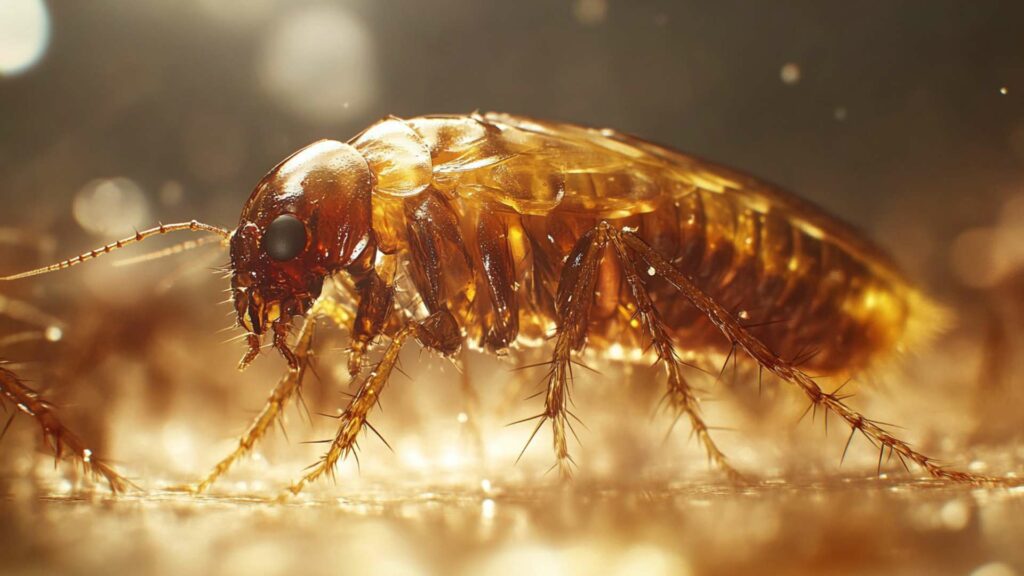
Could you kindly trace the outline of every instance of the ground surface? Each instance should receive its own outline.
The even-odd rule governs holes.
[[[589,486],[504,489],[498,485],[433,491],[383,488],[321,500],[301,499],[278,505],[261,497],[197,497],[161,492],[110,499],[54,493],[4,499],[0,504],[4,525],[0,547],[4,574],[114,574],[129,569],[135,574],[511,574],[595,574],[811,574],[963,574],[1001,576],[1024,573],[1024,552],[1019,539],[1024,530],[1024,489],[993,490],[943,486],[928,482],[869,479],[799,484],[776,482],[737,490],[708,484],[610,489]]]

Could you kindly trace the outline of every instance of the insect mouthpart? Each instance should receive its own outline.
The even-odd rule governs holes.
[[[234,303],[239,323],[249,334],[261,335],[264,331],[266,324],[264,320],[263,305],[262,297],[256,292],[250,292],[248,288],[243,287],[235,288],[234,295]]]

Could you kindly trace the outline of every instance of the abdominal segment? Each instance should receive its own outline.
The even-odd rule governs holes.
[[[434,180],[423,190],[407,197],[374,197],[374,228],[383,251],[404,256],[413,288],[428,313],[447,308],[461,325],[467,344],[496,352],[510,346],[543,346],[558,326],[555,299],[566,258],[583,235],[603,221],[616,228],[636,230],[639,237],[686,275],[704,292],[728,309],[778,356],[821,373],[853,372],[899,347],[920,296],[878,248],[846,226],[800,200],[747,177],[629,137],[565,125],[531,123],[527,120],[476,116],[415,119],[408,124],[420,134],[432,157]],[[619,356],[639,358],[646,345],[634,316],[635,306],[615,253],[609,249],[601,261],[588,327],[587,347],[599,354],[615,346]],[[678,349],[726,354],[732,345],[695,309],[660,278],[641,272],[644,284]]]

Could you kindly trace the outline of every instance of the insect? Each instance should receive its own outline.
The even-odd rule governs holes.
[[[618,345],[639,359],[648,347],[666,374],[666,400],[673,410],[686,417],[711,460],[730,477],[741,477],[716,444],[683,367],[680,350],[751,356],[760,369],[800,389],[814,407],[840,417],[850,428],[850,440],[859,432],[884,453],[916,464],[936,478],[974,482],[999,480],[946,468],[891,433],[887,426],[851,409],[839,391],[826,392],[809,375],[851,376],[897,350],[914,347],[942,323],[943,311],[914,287],[880,249],[849,227],[800,199],[743,174],[616,132],[491,113],[381,120],[348,142],[321,140],[301,149],[272,169],[255,187],[233,232],[194,221],[160,226],[48,267],[2,278],[7,281],[64,269],[152,236],[184,230],[218,235],[229,244],[232,300],[248,346],[239,366],[244,369],[260,352],[265,337],[290,366],[240,443],[195,489],[205,490],[259,439],[300,386],[314,330],[309,318],[325,314],[348,327],[351,338],[348,370],[359,382],[324,456],[289,488],[294,493],[332,470],[353,449],[396,364],[399,351],[410,338],[446,356],[465,346],[494,354],[516,347],[545,347],[551,358],[532,434],[550,424],[557,466],[568,473],[572,462],[567,443],[575,419],[568,402],[574,356],[586,348],[598,354]],[[326,279],[344,279],[344,297],[322,297]],[[369,371],[366,355],[377,344],[384,349]],[[290,333],[296,316],[308,317],[293,339]],[[398,299],[399,287],[416,298]]]

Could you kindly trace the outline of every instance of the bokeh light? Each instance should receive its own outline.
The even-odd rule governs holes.
[[[1024,195],[1016,195],[1007,199],[1003,205],[997,225],[989,227],[979,227],[967,229],[959,234],[952,245],[951,256],[951,264],[954,271],[965,285],[976,288],[985,288],[994,286],[1009,276],[1024,268],[1024,242],[1020,242],[1024,235]]]
[[[606,20],[608,11],[608,7],[607,0],[577,0],[573,7],[574,16],[579,23],[586,25],[596,25]]]
[[[801,70],[799,65],[792,62],[790,62],[783,65],[780,70],[780,78],[784,84],[793,85],[799,83],[801,76]]]
[[[50,37],[50,21],[48,12],[43,0],[4,0],[0,5],[0,76],[15,75],[26,71],[39,62],[46,51]]]
[[[265,45],[259,73],[265,89],[281,106],[309,122],[337,121],[360,115],[370,106],[377,92],[377,72],[370,34],[364,25],[346,10],[335,6],[317,5],[296,10],[283,18],[270,33]]]
[[[107,236],[130,234],[147,223],[150,218],[148,203],[140,187],[133,181],[127,178],[116,177],[90,181],[76,194],[73,205],[73,212],[75,219],[82,228],[94,234]]]

